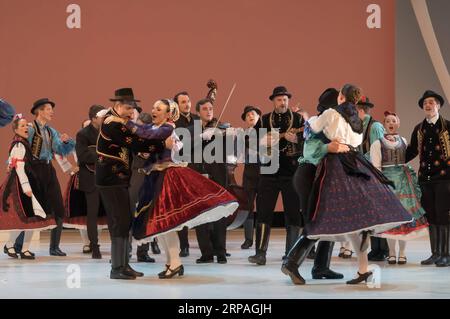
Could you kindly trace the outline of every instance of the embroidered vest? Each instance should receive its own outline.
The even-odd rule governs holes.
[[[40,156],[42,148],[43,140],[42,133],[36,121],[33,121],[33,127],[35,131],[35,133],[32,139],[31,145],[31,149],[33,157],[34,158],[39,160]],[[50,128],[47,125],[47,130],[49,137],[49,141],[50,147],[52,144],[52,136]]]
[[[389,145],[385,142],[385,138],[380,140],[381,146],[382,162],[382,166],[393,165],[397,165],[404,164],[405,162],[406,149],[407,147],[402,138],[399,136],[400,140],[400,144],[394,147],[393,147]]]

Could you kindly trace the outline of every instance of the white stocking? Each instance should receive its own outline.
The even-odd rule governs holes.
[[[366,273],[368,270],[368,264],[367,249],[363,252],[360,251],[360,247],[362,242],[362,239],[360,235],[354,234],[349,236],[358,260],[358,271],[361,275],[362,274]],[[369,240],[369,238],[366,239]]]
[[[30,248],[31,242],[34,232],[34,231],[30,230],[32,231],[25,231],[24,240],[22,248],[22,252],[26,252]]]
[[[394,257],[398,256],[396,254],[396,244],[397,240],[393,239],[387,239],[388,244],[389,248],[389,256],[394,256]]]
[[[400,257],[404,257],[406,256],[405,254],[406,244],[407,242],[403,240],[399,240],[399,255]]]
[[[181,264],[181,260],[179,256],[180,247],[179,243],[179,239],[177,234],[174,230],[159,237],[163,237],[166,244],[165,250],[166,248],[166,254],[170,255],[169,259],[170,263],[167,263],[170,265],[170,269],[174,270],[174,269],[178,268]]]
[[[87,231],[86,229],[80,229],[79,232],[80,230],[80,234],[83,244],[84,245],[89,245],[90,243],[88,236]]]

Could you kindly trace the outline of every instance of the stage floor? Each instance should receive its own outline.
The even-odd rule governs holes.
[[[190,232],[191,256],[183,259],[185,267],[185,276],[167,280],[157,279],[157,273],[163,269],[165,260],[164,254],[154,256],[157,263],[135,263],[135,254],[131,263],[135,269],[144,272],[145,276],[132,281],[109,280],[109,241],[106,231],[101,236],[102,260],[92,260],[89,256],[81,253],[82,246],[79,232],[72,230],[64,230],[61,248],[68,253],[69,257],[48,257],[49,232],[42,232],[40,243],[34,241],[30,250],[36,253],[37,259],[33,261],[11,259],[4,254],[0,254],[0,299],[13,298],[133,298],[140,299],[199,298],[203,299],[290,298],[302,299],[317,298],[343,298],[347,299],[370,298],[385,298],[389,299],[402,298],[450,298],[450,268],[438,268],[434,266],[422,266],[418,263],[430,254],[427,240],[417,240],[409,243],[407,249],[408,264],[389,266],[383,262],[376,263],[381,269],[381,287],[370,289],[366,285],[346,286],[345,281],[354,277],[357,263],[355,256],[350,260],[344,260],[337,257],[336,246],[331,268],[345,275],[344,280],[312,280],[310,272],[313,262],[309,260],[302,265],[300,271],[307,281],[306,286],[296,286],[280,271],[281,257],[284,251],[284,229],[275,229],[269,247],[267,266],[256,266],[248,263],[247,258],[254,250],[240,250],[243,235],[242,230],[228,231],[228,250],[232,256],[228,258],[228,264],[195,264],[195,259],[200,256],[194,232]],[[77,273],[73,273],[76,268],[80,270],[79,288],[77,286]]]

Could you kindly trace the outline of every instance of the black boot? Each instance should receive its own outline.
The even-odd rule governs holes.
[[[125,262],[128,249],[126,239],[121,237],[111,237],[111,266],[110,279],[116,279],[131,280],[136,279],[136,276],[124,272],[125,266]]]
[[[317,246],[317,251],[316,256],[312,270],[312,279],[342,279],[344,275],[333,271],[329,268],[334,245],[334,242],[326,241],[320,241]]]
[[[102,256],[99,249],[100,246],[97,244],[92,244],[91,242],[90,247],[92,251],[92,258],[95,259],[102,259]]]
[[[241,249],[249,249],[253,244],[253,231],[254,227],[253,222],[254,224],[253,217],[246,219],[243,225],[244,231],[245,240],[243,244],[241,245]]]
[[[441,256],[435,263],[437,267],[446,267],[450,266],[449,245],[449,225],[441,225],[440,228],[440,238]]]
[[[57,226],[57,227],[52,229],[51,231],[50,242],[50,247],[49,252],[51,256],[66,256],[68,255],[59,249],[61,248],[59,248],[62,231],[63,226],[63,222],[62,218],[58,217],[55,218]]]
[[[438,248],[439,225],[429,225],[429,236],[432,255],[427,259],[422,261],[421,262],[422,265],[431,265],[435,263],[440,257],[440,251]]]
[[[308,255],[310,251],[315,244],[317,240],[312,240],[307,238],[306,235],[301,235],[295,243],[287,256],[283,261],[282,265],[281,270],[284,274],[289,275],[291,279],[294,284],[301,285],[305,284],[304,278],[299,274],[298,269]]]
[[[302,230],[302,228],[298,226],[288,225],[286,228],[286,237],[285,250],[285,254],[283,257],[283,259],[287,256],[289,252],[295,243],[299,236]]]
[[[310,251],[307,257],[307,259],[314,260],[316,257],[316,250],[315,246],[313,246]]]
[[[154,239],[153,240],[150,245],[151,245],[151,249],[153,254],[159,254],[161,253],[160,249],[158,245],[157,239],[156,238]]]
[[[129,237],[126,237],[125,240],[126,241],[124,255],[125,256],[123,273],[137,277],[142,277],[145,275],[141,272],[135,271],[129,264],[130,255],[128,253],[127,255],[129,243]]]
[[[248,259],[250,263],[255,263],[259,265],[265,265],[266,263],[266,252],[267,252],[270,235],[270,226],[267,224],[262,223],[258,223],[256,229],[256,254],[252,256],[249,256]]]
[[[155,261],[155,259],[149,256],[148,253],[150,244],[148,243],[137,246],[137,252],[136,250],[137,260],[139,262],[143,262],[154,263]]]
[[[379,238],[374,237],[370,237],[370,242],[371,250],[368,254],[368,260],[371,261],[378,261],[373,259],[378,259],[378,257],[380,253],[380,243],[377,239]],[[353,248],[356,249],[358,248]]]

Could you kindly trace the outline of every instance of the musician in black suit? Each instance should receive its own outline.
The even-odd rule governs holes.
[[[78,161],[79,169],[79,190],[85,193],[87,209],[87,232],[90,243],[90,247],[93,259],[101,259],[101,254],[99,249],[98,240],[97,220],[101,201],[99,192],[95,184],[95,164],[97,160],[96,146],[100,127],[102,125],[103,117],[98,117],[96,114],[105,108],[100,105],[92,105],[89,110],[89,114],[90,124],[78,132],[76,136],[76,142],[75,149]]]
[[[200,120],[199,116],[195,114],[191,113],[191,101],[188,92],[184,91],[177,93],[174,97],[174,101],[178,104],[180,111],[180,117],[175,123],[176,128],[187,128],[193,131],[194,121],[196,120]],[[179,257],[185,257],[189,256],[188,228],[186,227],[179,231],[178,230],[178,235],[180,243],[180,250]]]
[[[274,211],[279,193],[281,192],[283,202],[286,232],[286,240],[285,255],[287,255],[301,231],[302,221],[299,198],[293,186],[293,182],[292,178],[298,166],[298,159],[302,153],[304,140],[301,130],[304,125],[303,118],[297,113],[291,111],[288,105],[291,95],[286,88],[282,86],[274,87],[273,94],[268,98],[273,102],[274,110],[271,112],[262,116],[262,127],[269,131],[267,144],[272,145],[272,140],[277,140],[279,147],[279,168],[274,174],[261,174],[258,187],[256,238],[256,254],[248,258],[250,263],[255,263],[259,265],[266,265],[266,256],[270,235],[270,230],[273,218]],[[279,133],[284,134],[284,138],[274,133],[273,129],[279,129]]]

